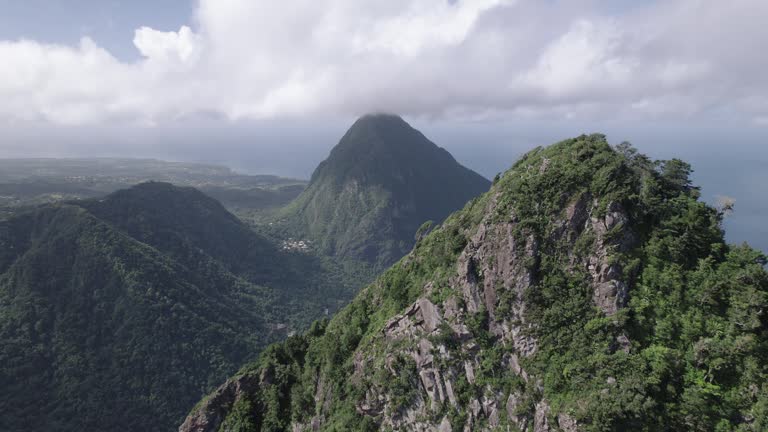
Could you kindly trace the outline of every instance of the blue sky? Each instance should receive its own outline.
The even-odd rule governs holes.
[[[141,56],[132,42],[135,29],[144,26],[167,30],[177,30],[182,26],[191,22],[194,4],[192,0],[36,0],[0,0],[0,40],[12,40],[22,38],[33,39],[42,42],[76,45],[83,36],[89,36],[116,56],[124,60],[137,60]]]
[[[176,30],[183,25],[194,25],[193,14],[196,0],[0,0],[0,40],[11,40],[21,38],[35,39],[42,42],[59,43],[74,45],[84,36],[89,36],[118,57],[127,60],[136,60],[140,56],[132,42],[133,33],[138,27],[145,26],[166,30]],[[650,2],[650,0],[611,0],[599,2],[601,9],[607,13],[619,15]]]

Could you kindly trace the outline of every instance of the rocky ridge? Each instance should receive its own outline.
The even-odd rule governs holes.
[[[237,393],[234,401],[258,401],[250,411],[236,413],[230,408],[224,421],[217,421],[221,407],[213,399],[191,414],[179,431],[254,430],[404,430],[417,431],[532,430],[536,432],[596,430],[656,430],[660,427],[708,430],[719,419],[680,413],[701,408],[686,398],[700,384],[676,381],[675,374],[693,374],[707,363],[702,354],[688,353],[688,342],[680,348],[662,348],[648,319],[646,305],[658,299],[657,274],[668,269],[681,275],[696,271],[691,257],[711,263],[723,262],[743,273],[732,300],[724,301],[706,319],[737,313],[739,290],[763,292],[761,302],[747,308],[754,326],[735,337],[765,342],[766,324],[759,305],[768,305],[768,278],[761,266],[766,257],[744,248],[725,254],[717,211],[697,202],[698,193],[675,173],[630,152],[613,150],[601,135],[584,136],[531,152],[495,182],[490,192],[470,203],[417,243],[415,249],[364,291],[329,323],[319,323],[314,330],[275,349],[222,388],[230,388],[258,376],[257,390]],[[760,406],[768,400],[757,393],[733,403],[720,398],[721,407],[731,409],[734,424],[744,431],[761,430]],[[694,215],[702,219],[695,234],[677,220]],[[680,371],[685,356],[697,356],[699,366]],[[702,330],[696,344],[708,346],[714,336]],[[741,358],[759,359],[762,348],[756,345]],[[686,255],[674,256],[681,241],[689,241]],[[666,411],[664,400],[681,406],[677,411]],[[709,379],[720,386],[733,386],[732,381]],[[757,384],[766,389],[764,366]],[[282,371],[284,379],[273,381],[273,371]],[[657,309],[656,322],[670,319]],[[682,305],[668,316],[687,313]],[[231,429],[225,421],[247,425]],[[672,336],[666,346],[677,347]]]

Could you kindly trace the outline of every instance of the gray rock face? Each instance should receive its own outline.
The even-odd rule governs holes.
[[[448,418],[444,417],[437,429],[438,432],[452,432],[452,426]]]
[[[573,255],[571,261],[572,266],[585,266],[592,280],[593,292],[593,300],[596,306],[608,316],[613,315],[626,304],[629,282],[625,278],[620,264],[612,260],[612,256],[619,252],[623,252],[634,246],[635,238],[632,232],[627,228],[629,217],[620,204],[613,202],[602,208],[600,202],[589,194],[585,193],[577,197],[566,207],[564,219],[560,221],[559,227],[552,235],[558,238],[564,238],[572,244],[580,235],[590,235],[594,237],[592,249],[586,262],[581,262]]]
[[[565,413],[559,413],[557,419],[558,417],[558,424],[561,429],[565,432],[576,432],[579,430],[577,421]]]
[[[488,420],[488,425],[492,428],[496,428],[499,424],[499,400],[504,396],[495,394],[484,396],[482,405],[483,409],[483,413]]]
[[[387,338],[397,338],[405,334],[411,334],[415,329],[428,334],[436,330],[442,321],[436,306],[426,299],[420,299],[408,308],[404,313],[389,320],[382,331]]]
[[[523,429],[533,424],[537,431],[550,431],[550,409],[547,400],[538,399],[532,412],[518,413],[522,403],[522,395],[497,393],[488,388],[481,397],[471,399],[467,406],[461,406],[455,389],[460,378],[471,384],[476,384],[475,372],[481,363],[479,344],[469,330],[468,318],[482,311],[488,313],[488,331],[510,350],[498,366],[500,370],[510,371],[525,381],[537,382],[524,369],[522,362],[537,351],[537,341],[531,334],[532,324],[526,320],[524,294],[535,282],[532,265],[538,258],[539,243],[531,232],[518,241],[513,234],[517,223],[515,215],[509,215],[508,221],[499,223],[487,218],[470,237],[469,241],[457,260],[456,274],[448,280],[456,295],[436,304],[427,297],[434,287],[425,287],[425,296],[415,301],[403,313],[392,318],[383,326],[381,335],[385,358],[392,359],[405,352],[414,361],[418,380],[410,405],[404,410],[395,410],[385,388],[372,387],[358,407],[359,412],[380,417],[382,429],[443,431],[460,425],[452,425],[447,417],[435,417],[446,405],[467,413],[464,431],[489,430],[501,426],[502,420]],[[369,367],[372,362],[355,356],[355,374],[362,379],[373,372]],[[459,345],[450,349],[436,341],[451,336]],[[504,292],[508,303],[504,314],[497,313]],[[496,200],[491,199],[486,214],[495,214]]]
[[[607,316],[612,316],[626,304],[628,290],[632,282],[613,256],[632,247],[635,240],[628,228],[628,214],[618,203],[611,203],[604,207],[592,195],[585,193],[564,199],[570,199],[551,232],[537,233],[522,223],[514,210],[503,210],[499,203],[501,195],[488,197],[483,220],[463,236],[468,240],[456,259],[454,270],[445,279],[426,282],[421,295],[400,314],[388,320],[367,346],[354,353],[352,381],[359,384],[364,394],[355,404],[358,413],[375,419],[382,429],[411,431],[484,430],[532,430],[536,432],[579,432],[579,423],[566,412],[557,412],[543,396],[543,380],[526,368],[539,350],[535,324],[527,318],[531,305],[525,301],[531,289],[536,289],[542,250],[553,244],[570,246],[565,255],[566,270],[584,272],[593,293],[592,302]],[[295,431],[323,429],[325,415],[330,414],[332,394],[326,395],[321,378],[315,387],[317,413],[310,424],[294,425]],[[500,390],[490,384],[479,386],[494,368],[516,382],[512,389]],[[396,397],[386,380],[370,378],[384,371],[394,380],[408,375],[412,387],[405,397],[401,386]],[[624,334],[617,338],[615,349],[630,350],[631,342]],[[490,361],[488,354],[488,338],[502,350]],[[402,367],[415,368],[406,374]],[[419,259],[412,254],[404,260]],[[458,418],[446,413],[462,413]]]
[[[260,379],[253,375],[248,374],[231,380],[220,387],[193,412],[179,428],[179,432],[214,432],[218,431],[221,424],[230,408],[242,397],[254,393],[258,387]]]
[[[448,417],[435,417],[446,405],[467,413],[464,431],[489,430],[507,425],[523,430],[576,432],[580,429],[577,421],[566,413],[553,412],[547,400],[515,391],[507,394],[496,393],[489,387],[482,396],[471,398],[463,407],[455,390],[460,378],[476,386],[478,369],[482,362],[478,342],[471,331],[468,319],[479,312],[487,313],[487,331],[506,348],[498,369],[512,373],[537,390],[534,394],[541,394],[541,380],[525,370],[525,360],[535,354],[538,348],[534,324],[527,320],[525,294],[536,282],[540,243],[534,233],[518,229],[518,217],[512,212],[499,220],[489,216],[497,214],[497,196],[489,200],[485,218],[473,233],[467,233],[469,241],[458,257],[455,274],[448,281],[455,294],[440,302],[433,302],[429,296],[435,289],[434,285],[425,286],[424,294],[401,314],[391,319],[381,331],[387,358],[406,353],[414,360],[418,378],[413,399],[405,410],[393,410],[387,389],[372,387],[358,411],[381,418],[381,427],[399,430],[419,430],[442,431],[452,426]],[[588,193],[574,198],[563,214],[563,218],[552,235],[554,240],[574,244],[578,238],[587,235],[594,239],[584,258],[572,255],[571,266],[586,268],[594,290],[593,302],[608,317],[624,306],[630,282],[625,280],[622,268],[610,258],[614,253],[631,247],[635,238],[626,228],[628,217],[620,205],[611,203],[604,211]],[[366,367],[371,362],[355,361],[356,374],[364,376],[373,372]],[[451,336],[458,345],[450,348],[435,342]],[[617,342],[618,348],[629,349],[630,341],[624,335]]]
[[[535,410],[534,423],[534,432],[548,432],[552,430],[550,427],[548,417],[550,413],[550,407],[545,401],[541,401],[536,404]]]
[[[482,308],[489,313],[489,330],[494,334],[513,344],[515,351],[526,357],[536,353],[536,341],[531,337],[525,335],[531,327],[525,316],[526,306],[523,300],[525,291],[534,283],[533,271],[525,264],[535,262],[538,256],[538,242],[532,234],[527,235],[523,244],[519,244],[513,233],[517,217],[512,213],[509,218],[509,222],[493,224],[488,218],[481,224],[460,256],[458,264],[459,273],[455,281],[463,295],[463,299],[468,313],[476,313]],[[497,319],[496,314],[499,290],[512,292],[511,316],[504,319]],[[498,196],[490,202],[486,214],[494,214]],[[482,275],[482,279],[477,276]]]
[[[506,404],[506,410],[508,418],[511,422],[521,430],[527,430],[528,422],[528,417],[518,415],[518,410],[522,403],[522,395],[516,392],[512,392],[508,397]]]
[[[626,305],[628,290],[628,284],[623,278],[623,271],[620,264],[611,261],[611,252],[625,251],[630,248],[634,240],[633,236],[625,227],[628,217],[622,207],[616,203],[610,203],[603,218],[590,217],[591,228],[596,235],[594,252],[590,257],[588,266],[593,282],[594,293],[593,298],[596,305],[609,317]]]

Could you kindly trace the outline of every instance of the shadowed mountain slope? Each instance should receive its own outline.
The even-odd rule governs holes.
[[[450,213],[460,208],[469,200],[488,189],[490,182],[476,173],[462,166],[445,150],[437,146],[398,116],[382,114],[364,116],[356,121],[315,171],[307,188],[281,215],[292,226],[298,227],[298,231],[319,243],[322,250],[337,256],[354,258],[385,267],[402,257],[415,244],[414,236],[421,225],[427,221],[440,222]]]

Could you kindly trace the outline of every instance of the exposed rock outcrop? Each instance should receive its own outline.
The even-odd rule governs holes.
[[[217,432],[222,423],[231,409],[237,401],[256,392],[260,380],[258,376],[251,374],[247,374],[231,379],[221,386],[205,399],[194,409],[192,414],[186,418],[185,422],[179,428],[179,432]]]
[[[594,253],[590,256],[588,267],[593,281],[594,293],[593,298],[595,303],[606,315],[611,316],[626,304],[629,286],[623,275],[623,271],[620,264],[612,260],[612,253],[624,252],[630,249],[634,242],[633,236],[627,228],[628,217],[620,204],[613,202],[608,205],[606,213],[603,217],[590,217],[591,230],[596,234]]]
[[[470,239],[457,260],[456,273],[448,282],[457,294],[435,305],[428,297],[419,298],[401,314],[388,321],[381,331],[388,348],[384,355],[393,358],[402,347],[414,347],[407,352],[414,360],[418,377],[417,394],[405,415],[382,408],[387,402],[386,389],[380,388],[366,394],[365,402],[359,406],[360,411],[381,413],[383,427],[391,427],[397,430],[422,430],[411,419],[428,419],[447,406],[460,408],[456,390],[458,376],[475,385],[475,370],[483,361],[480,343],[469,329],[469,319],[475,315],[487,313],[487,331],[502,344],[509,348],[498,367],[512,372],[526,382],[532,379],[521,365],[520,359],[529,357],[537,351],[537,341],[531,331],[532,324],[526,320],[525,292],[535,281],[535,264],[539,258],[539,244],[533,233],[526,233],[521,241],[515,234],[517,219],[512,213],[505,222],[495,222],[497,199],[491,199],[485,211],[486,218],[480,223],[475,232],[468,235]],[[537,431],[549,431],[549,404],[544,400],[537,400],[535,413],[517,414],[520,396],[495,392],[489,388],[483,395],[470,401],[464,430],[477,430],[497,427],[500,423],[502,410],[510,421],[522,429],[533,422]],[[355,361],[356,372],[364,376],[373,373],[365,368],[374,362]],[[437,430],[447,425],[448,419],[442,418],[423,430]],[[453,339],[460,345],[451,349],[432,340]],[[507,301],[503,306],[510,311],[502,316],[496,312],[501,303]]]
[[[504,424],[523,430],[532,427],[535,432],[579,430],[576,421],[565,413],[553,413],[548,401],[542,397],[542,380],[525,369],[526,361],[538,352],[540,342],[536,336],[537,325],[528,318],[528,291],[536,287],[543,246],[566,245],[570,250],[568,260],[573,269],[584,268],[594,292],[593,303],[608,317],[625,305],[628,286],[620,265],[611,257],[632,247],[633,237],[627,228],[628,216],[619,204],[611,203],[602,209],[599,200],[590,193],[580,193],[562,198],[569,202],[549,233],[538,232],[522,221],[514,205],[509,206],[501,192],[493,192],[485,201],[482,220],[469,231],[462,233],[468,240],[457,256],[453,273],[442,287],[431,281],[424,286],[422,296],[384,324],[374,344],[375,350],[357,351],[354,355],[354,380],[367,390],[354,407],[359,414],[375,418],[381,428],[416,431],[435,431],[462,428],[467,431],[492,429]],[[493,367],[518,379],[521,384],[534,390],[525,394],[520,390],[505,393],[487,383],[477,395],[457,394],[468,385],[479,386],[477,371],[488,366],[488,343],[503,347],[503,354]],[[412,360],[412,389],[404,405],[402,399],[396,404],[388,383],[371,380],[379,367],[376,358],[385,358],[384,366],[394,380],[409,373],[401,368],[411,367],[399,360],[404,355]],[[293,424],[294,431],[323,429],[326,407],[322,407],[309,424]],[[452,424],[457,418],[452,419],[441,414],[451,410],[465,411],[464,424]],[[586,254],[575,251],[577,241],[592,238]],[[544,158],[538,170],[541,175],[551,169],[552,161]],[[320,382],[317,389],[316,404],[327,402]],[[435,296],[441,289],[452,294],[435,301]],[[409,263],[418,258],[409,254],[403,261]]]

